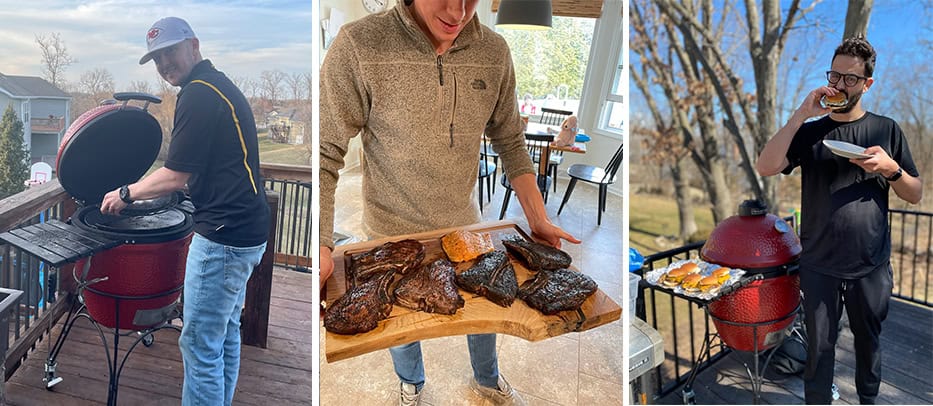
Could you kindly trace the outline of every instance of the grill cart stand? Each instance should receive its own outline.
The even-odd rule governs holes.
[[[116,405],[120,373],[130,354],[141,341],[147,347],[152,345],[154,332],[162,329],[169,328],[180,331],[180,327],[173,325],[171,321],[180,316],[177,308],[160,323],[143,330],[121,330],[118,322],[115,328],[104,327],[89,314],[85,305],[83,292],[86,290],[106,298],[114,300],[114,320],[119,321],[121,301],[146,300],[166,296],[178,292],[182,286],[166,292],[145,296],[130,296],[113,294],[93,289],[93,284],[106,280],[107,277],[86,281],[77,274],[79,269],[75,268],[74,275],[78,286],[77,299],[71,306],[63,328],[49,354],[45,364],[44,379],[48,391],[63,380],[56,375],[56,359],[75,322],[82,317],[88,319],[97,330],[103,344],[108,363],[109,375],[107,405]],[[116,240],[86,232],[77,227],[55,220],[51,220],[43,224],[29,225],[0,234],[0,239],[29,253],[36,256],[47,264],[52,272],[56,272],[62,266],[86,257],[82,274],[87,275],[94,254],[121,245],[124,241]],[[119,354],[119,338],[135,336],[134,341],[120,358]],[[113,347],[111,352],[104,329],[112,329]]]

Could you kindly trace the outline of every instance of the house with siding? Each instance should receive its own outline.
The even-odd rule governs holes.
[[[71,96],[47,81],[38,77],[5,75],[0,72],[0,114],[11,104],[17,116],[23,123],[25,144],[30,153],[32,163],[39,162],[45,162],[54,167],[59,144],[71,120],[70,113]]]

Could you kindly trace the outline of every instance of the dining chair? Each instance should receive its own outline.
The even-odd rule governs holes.
[[[488,158],[492,160],[490,169],[492,170],[492,180],[491,184],[492,186],[491,193],[495,194],[495,189],[496,187],[495,180],[497,176],[497,170],[499,155],[494,150],[489,142],[488,138],[484,134],[482,137],[482,142],[480,152],[480,158],[488,162]]]
[[[551,184],[552,180],[548,174],[547,164],[542,165],[535,157],[546,156],[550,155],[550,144],[554,139],[554,135],[525,134],[525,141],[528,152],[536,166],[536,181],[545,203],[547,202],[548,191]],[[503,219],[507,209],[513,189],[512,188],[505,172],[501,177],[500,183],[505,189],[505,194],[501,210],[499,220]]]
[[[494,180],[497,172],[497,165],[493,162],[489,162],[494,156],[483,152],[487,150],[492,151],[488,144],[487,138],[483,137],[482,142],[482,148],[480,154],[478,177],[478,194],[479,206],[482,214],[484,205],[482,200],[483,192],[483,182],[485,179],[487,192],[487,201],[491,201],[492,188],[495,184]],[[494,160],[497,160],[498,156],[496,154]]]
[[[600,225],[602,213],[606,210],[606,201],[608,190],[608,185],[612,184],[616,179],[616,174],[621,165],[623,156],[623,146],[621,143],[618,149],[609,161],[605,168],[596,167],[591,165],[581,164],[575,164],[570,166],[567,170],[570,180],[566,190],[557,214],[559,216],[563,208],[569,199],[577,181],[580,180],[590,183],[597,184],[599,188],[598,205],[598,219],[597,224]]]
[[[551,126],[560,126],[567,117],[573,115],[572,111],[547,108],[542,108],[539,123]],[[563,151],[552,151],[549,160],[549,167],[548,165],[549,174],[554,180],[553,185],[555,193],[557,190],[557,171],[559,166],[563,161]]]

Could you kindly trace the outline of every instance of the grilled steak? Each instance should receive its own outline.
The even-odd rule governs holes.
[[[518,292],[518,296],[530,306],[547,315],[551,315],[566,310],[578,309],[588,297],[597,290],[597,283],[585,274],[565,269],[539,272],[534,278],[524,282]]]
[[[525,262],[531,271],[553,270],[567,268],[571,263],[572,259],[568,253],[553,247],[526,240],[520,237],[515,237],[502,241],[506,248]]]
[[[401,279],[395,291],[396,303],[407,308],[433,313],[448,314],[455,314],[459,308],[464,307],[465,301],[460,295],[454,282],[455,276],[454,268],[451,262],[445,259],[439,259],[410,273]]]
[[[515,299],[518,288],[515,272],[506,252],[498,250],[482,255],[473,266],[456,276],[456,282],[462,288],[468,291],[482,295],[497,305],[504,307],[510,306]]]
[[[324,318],[324,325],[327,331],[339,334],[356,334],[369,331],[377,327],[378,322],[388,317],[391,311],[393,299],[388,287],[394,278],[394,272],[387,272],[352,287],[342,296],[327,307]]]
[[[406,274],[412,269],[418,266],[424,258],[425,254],[424,246],[418,241],[410,239],[401,241],[385,243],[369,251],[352,255],[348,275],[353,286],[366,281],[375,276],[386,272],[393,273]]]

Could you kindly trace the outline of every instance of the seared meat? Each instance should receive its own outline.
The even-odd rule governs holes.
[[[504,307],[510,306],[515,299],[518,288],[515,272],[507,254],[503,251],[497,250],[482,255],[473,266],[456,276],[456,282],[462,288],[468,291],[482,295],[497,305]]]
[[[511,252],[523,260],[531,271],[553,270],[567,268],[571,263],[572,259],[568,253],[553,247],[529,241],[517,236],[502,241],[506,248]]]
[[[348,272],[348,279],[354,285],[364,282],[377,275],[388,272],[393,273],[406,274],[412,269],[418,266],[425,257],[425,247],[418,241],[410,239],[386,243],[366,252],[351,255],[351,262]]]
[[[455,272],[452,263],[446,259],[439,259],[410,273],[401,279],[395,291],[396,303],[407,308],[433,313],[448,314],[455,314],[458,309],[464,307],[465,301],[460,295],[454,282]]]
[[[479,256],[495,249],[492,242],[491,237],[488,233],[481,233],[479,234],[464,230],[457,230],[442,236],[442,246],[449,259],[454,262],[462,262],[474,259]]]
[[[597,284],[589,277],[581,273],[565,269],[561,269],[553,271],[541,271],[534,278],[524,282],[519,290],[518,296],[530,306],[547,315],[551,315],[566,310],[578,309],[588,297],[597,290]]]
[[[378,322],[388,317],[391,311],[393,299],[388,287],[394,278],[394,272],[386,272],[367,281],[353,286],[342,296],[327,307],[324,318],[324,325],[327,331],[339,334],[356,334],[369,331],[377,327]]]

